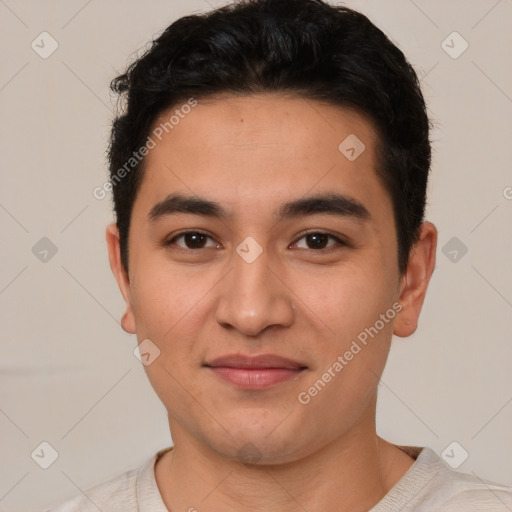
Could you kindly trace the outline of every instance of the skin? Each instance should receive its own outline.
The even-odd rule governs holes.
[[[155,466],[156,482],[169,510],[250,511],[365,511],[375,505],[398,481],[415,461],[409,455],[376,435],[375,419],[377,388],[388,354],[393,333],[403,338],[414,333],[435,262],[437,230],[430,222],[424,222],[404,276],[398,270],[396,231],[391,200],[375,171],[377,136],[372,123],[354,110],[318,103],[295,96],[264,94],[247,96],[221,96],[202,101],[147,155],[145,174],[133,208],[129,239],[129,274],[121,264],[118,230],[112,223],[106,233],[110,264],[126,303],[122,329],[136,335],[139,343],[148,338],[160,349],[160,356],[144,370],[167,411],[175,449],[162,455]],[[206,360],[230,353],[276,354],[299,361],[308,368],[297,377],[264,390],[242,390],[222,380],[203,364]],[[274,212],[285,202],[317,193],[341,193],[362,203],[371,215],[368,220],[324,214],[305,215],[276,222]],[[375,323],[396,302],[403,309],[306,405],[299,403],[298,394],[309,389],[364,330]],[[153,222],[147,219],[150,209],[172,192],[200,196],[219,203],[230,213],[225,220],[192,214],[167,215]],[[337,148],[349,134],[355,134],[367,147],[355,161],[349,161]],[[254,238],[264,251],[254,262],[248,264],[235,250],[248,235]],[[182,237],[166,247],[163,243],[186,230],[199,230],[210,236],[199,249]],[[348,242],[340,245],[333,238],[324,239],[326,248],[317,249],[304,232],[327,232]],[[238,452],[252,443],[259,457],[252,464],[242,461]]]

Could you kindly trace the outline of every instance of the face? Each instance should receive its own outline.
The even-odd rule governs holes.
[[[367,426],[380,375],[385,364],[395,323],[399,321],[404,281],[398,270],[396,232],[391,201],[376,173],[376,133],[371,123],[352,109],[324,105],[294,96],[255,95],[242,97],[226,96],[200,102],[149,151],[145,161],[145,173],[134,205],[129,236],[129,276],[119,270],[119,245],[111,225],[109,247],[113,266],[128,307],[122,326],[149,347],[145,369],[152,386],[167,409],[172,433],[187,432],[195,441],[230,459],[250,448],[262,463],[279,463],[302,458],[343,436]],[[248,358],[271,355],[292,360],[289,365],[258,359],[267,369],[241,368],[248,361],[226,360],[215,367],[214,359],[235,355]],[[154,126],[169,119],[172,112],[165,112]]]

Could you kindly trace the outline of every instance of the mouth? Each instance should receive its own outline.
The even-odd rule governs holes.
[[[231,354],[207,362],[203,365],[210,370],[219,378],[243,389],[264,389],[289,380],[298,378],[308,367],[294,360],[271,354],[265,354],[257,356],[246,356],[238,354]]]

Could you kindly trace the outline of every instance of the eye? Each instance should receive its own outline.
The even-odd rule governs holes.
[[[176,245],[184,249],[189,249],[193,250],[206,248],[211,247],[219,247],[219,244],[215,243],[212,238],[204,233],[197,231],[186,231],[188,232],[183,232],[175,236],[166,242],[165,243],[166,246],[172,245]],[[212,240],[213,245],[207,246],[206,244],[208,239]],[[176,242],[181,239],[184,239],[182,244]]]
[[[311,232],[302,236],[296,243],[298,247],[301,240],[304,240],[306,246],[300,247],[299,248],[314,250],[330,249],[338,245],[342,246],[346,245],[342,240],[335,236],[327,233],[321,232]],[[329,238],[335,242],[328,245],[328,244]]]
[[[188,231],[177,234],[164,243],[167,246],[175,245],[183,249],[192,250],[204,249],[214,247],[219,248],[221,245],[216,242],[208,234],[198,231]],[[328,233],[320,232],[311,232],[302,236],[295,244],[298,248],[318,251],[323,250],[328,250],[336,247],[336,245],[341,246],[346,246],[347,244],[337,237]],[[207,244],[210,240],[210,245]]]

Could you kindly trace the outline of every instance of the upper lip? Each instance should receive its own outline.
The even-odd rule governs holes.
[[[296,361],[280,356],[272,354],[265,354],[253,356],[249,356],[240,354],[229,354],[206,362],[204,366],[213,367],[226,367],[248,369],[272,369],[270,368],[290,369],[294,370],[307,368],[306,366]]]

